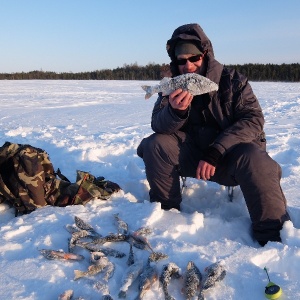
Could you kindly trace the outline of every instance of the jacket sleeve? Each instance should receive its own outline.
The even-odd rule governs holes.
[[[188,118],[190,107],[184,117],[178,115],[172,108],[169,104],[168,96],[163,96],[160,94],[154,106],[152,113],[151,126],[153,131],[157,133],[168,134],[172,134],[180,130],[185,124]]]
[[[223,155],[237,145],[241,143],[249,143],[256,140],[260,140],[260,137],[264,134],[263,130],[264,122],[264,117],[258,100],[254,94],[250,85],[248,82],[247,78],[235,72],[235,75],[231,81],[229,92],[231,96],[226,98],[228,102],[221,104],[223,112],[222,112],[227,120],[229,120],[229,124],[219,135],[212,146]]]

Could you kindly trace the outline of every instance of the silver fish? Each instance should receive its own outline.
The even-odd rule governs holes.
[[[106,270],[105,272],[104,279],[106,282],[113,276],[115,267],[113,263],[112,263],[108,260],[103,260],[105,257],[103,253],[104,252],[92,252],[91,255],[91,262],[96,265],[103,265]]]
[[[117,250],[107,247],[102,246],[97,244],[88,243],[78,241],[80,242],[76,242],[76,246],[78,246],[86,249],[92,252],[99,252],[97,251],[103,252],[105,256],[111,256],[117,258],[122,258],[127,255],[126,254]]]
[[[80,278],[88,276],[92,276],[97,274],[103,271],[108,264],[110,263],[107,257],[104,256],[102,252],[102,254],[97,253],[93,253],[91,256],[91,258],[92,264],[89,266],[87,271],[75,270],[74,271],[74,280],[78,280]]]
[[[201,290],[200,294],[198,298],[199,300],[203,300],[204,298],[204,291],[205,291],[212,287],[216,284],[216,282],[222,281],[226,275],[226,271],[225,269],[224,262],[223,261],[219,261],[205,268],[203,276],[203,281],[201,286]]]
[[[76,216],[74,217],[76,226],[82,230],[84,230],[88,231],[93,235],[102,237],[101,236],[101,234],[97,233],[92,226],[84,221],[80,218]]]
[[[70,239],[69,240],[69,252],[72,252],[73,249],[76,245],[77,240],[78,240],[85,237],[91,237],[91,235],[89,231],[85,230],[79,230],[81,231],[73,232]]]
[[[66,291],[61,294],[60,296],[59,294],[58,300],[68,300],[72,299],[73,294],[73,290],[66,290]]]
[[[128,232],[128,224],[120,218],[118,213],[113,215],[115,216],[114,217],[116,221],[118,229],[118,233],[121,234],[127,234]]]
[[[73,233],[80,231],[80,229],[74,225],[68,224],[65,226],[65,228],[68,232],[72,234]]]
[[[144,236],[140,235],[139,236],[136,232],[132,232],[130,233],[129,234],[129,238],[130,236],[133,240],[133,246],[135,246],[137,248],[144,250],[151,250],[149,251],[154,252],[148,240]]]
[[[130,266],[128,268],[124,274],[122,278],[122,285],[120,289],[120,291],[118,295],[119,298],[126,298],[126,294],[129,287],[137,278],[141,273],[143,269],[143,262],[141,261],[137,261],[137,262]]]
[[[106,282],[104,283],[101,281],[97,281],[93,286],[97,291],[101,292],[102,295],[101,299],[104,300],[113,300],[113,299],[110,294],[109,289],[109,288]]]
[[[128,235],[120,234],[109,234],[109,235],[102,237],[92,239],[94,240],[90,243],[95,244],[102,245],[108,242],[117,242],[126,241],[130,238],[129,237]]]
[[[156,262],[169,257],[167,255],[160,252],[154,252],[149,255],[146,266],[143,271],[139,278],[139,293],[136,299],[137,300],[141,300],[145,294],[158,279],[158,274],[155,266],[151,263]]]
[[[147,265],[144,270],[140,276],[139,281],[139,293],[137,297],[136,296],[136,300],[141,300],[144,296],[147,291],[150,290],[151,286],[158,280],[158,275],[157,271],[155,267],[150,265]]]
[[[193,95],[199,95],[218,90],[218,85],[209,79],[205,77],[195,73],[189,73],[181,75],[172,78],[166,77],[162,79],[158,85],[153,86],[149,86],[145,85],[141,87],[146,92],[145,99],[149,99],[153,94],[161,92],[165,95],[169,95],[169,94],[177,89],[187,90],[189,92]]]
[[[187,268],[185,276],[185,289],[186,299],[188,300],[193,298],[200,289],[200,284],[202,279],[202,275],[200,271],[196,265],[191,261],[189,261],[187,265]]]
[[[168,258],[168,255],[161,252],[152,252],[149,256],[147,264],[150,264],[152,262],[157,262],[164,259]]]
[[[180,273],[180,269],[175,263],[171,262],[166,265],[164,265],[160,276],[159,279],[159,280],[162,285],[165,298],[165,300],[175,300],[169,293],[168,289],[168,285],[169,285],[172,277],[177,278],[177,279],[181,277]]]
[[[142,227],[140,228],[134,232],[138,235],[148,235],[152,233],[152,229],[148,227]]]
[[[80,261],[84,259],[84,256],[77,254],[60,251],[46,249],[42,249],[38,251],[46,258],[50,260],[58,259],[62,260],[75,261]]]
[[[130,248],[128,257],[127,264],[128,266],[133,265],[135,260],[134,255],[133,249],[132,242],[130,242]]]

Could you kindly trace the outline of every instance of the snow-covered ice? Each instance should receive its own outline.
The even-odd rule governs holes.
[[[240,188],[235,188],[233,202],[229,202],[226,187],[211,183],[188,178],[181,210],[162,211],[159,204],[148,202],[148,184],[146,180],[143,161],[136,155],[136,149],[141,139],[151,133],[150,123],[151,113],[155,99],[144,100],[144,92],[140,87],[146,83],[138,81],[0,81],[0,145],[7,141],[32,145],[45,149],[49,154],[55,168],[59,168],[71,181],[75,181],[76,170],[82,170],[118,183],[123,189],[107,201],[93,200],[85,206],[71,206],[63,208],[49,206],[39,209],[28,215],[14,217],[14,210],[6,204],[0,204],[0,299],[53,300],[66,290],[73,289],[75,298],[100,299],[102,294],[108,291],[114,299],[118,299],[122,277],[128,267],[126,263],[129,251],[129,244],[125,242],[106,244],[127,254],[124,258],[109,258],[115,265],[115,273],[104,290],[96,283],[103,280],[103,273],[74,281],[74,269],[87,270],[90,258],[87,250],[76,248],[75,252],[84,256],[85,260],[73,262],[46,259],[40,254],[39,249],[48,249],[68,251],[68,240],[71,234],[64,228],[68,224],[74,224],[75,215],[93,226],[102,235],[117,232],[113,214],[119,213],[119,217],[128,223],[130,230],[134,230],[147,225],[154,231],[147,237],[153,249],[168,254],[169,258],[156,263],[158,272],[162,271],[162,266],[169,262],[177,263],[183,275],[188,261],[193,260],[201,272],[209,265],[220,260],[224,261],[227,274],[223,281],[205,293],[206,299],[264,299],[264,289],[268,282],[264,267],[268,269],[271,280],[281,286],[283,293],[281,299],[300,299],[300,195],[299,191],[300,181],[300,83],[251,83],[265,114],[268,153],[281,165],[283,171],[282,186],[288,202],[288,208],[293,221],[286,222],[281,234],[283,243],[270,242],[263,248],[251,238],[249,217]],[[182,293],[182,282],[173,279],[170,286],[170,294],[178,300],[185,299]],[[164,299],[162,288],[157,281],[143,299]],[[149,251],[133,248],[136,259],[146,262]],[[138,293],[138,286],[136,281],[128,290],[127,299],[134,299]],[[146,82],[152,85],[158,82]]]

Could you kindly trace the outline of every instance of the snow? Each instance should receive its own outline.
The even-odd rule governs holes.
[[[69,289],[74,290],[74,298],[91,299],[100,299],[103,292],[96,283],[103,280],[104,273],[74,281],[74,270],[87,270],[90,258],[88,250],[76,247],[74,251],[86,258],[82,261],[47,260],[38,250],[47,249],[67,251],[70,234],[66,229],[67,224],[73,225],[75,215],[94,227],[102,235],[118,232],[113,215],[119,212],[119,217],[126,222],[132,231],[147,225],[153,232],[147,237],[153,249],[170,257],[155,264],[159,273],[164,265],[169,262],[177,263],[183,275],[188,261],[193,260],[202,273],[208,265],[218,261],[224,261],[227,274],[223,281],[205,293],[206,299],[264,299],[264,289],[268,282],[264,267],[268,269],[271,281],[281,286],[283,293],[280,299],[300,299],[300,192],[300,127],[298,119],[300,108],[300,83],[251,83],[264,111],[269,154],[281,165],[283,171],[282,186],[288,202],[288,209],[293,220],[286,223],[281,233],[283,243],[270,242],[262,248],[251,237],[249,216],[240,188],[235,188],[233,202],[228,201],[227,188],[214,183],[188,178],[183,195],[182,211],[162,211],[159,204],[148,202],[148,184],[146,180],[143,161],[136,155],[136,149],[142,138],[151,134],[150,121],[152,109],[156,96],[144,101],[144,92],[141,88],[145,81],[34,81],[2,81],[0,87],[0,129],[1,145],[6,141],[32,145],[45,149],[49,154],[55,168],[59,167],[64,175],[74,182],[77,170],[82,170],[118,183],[123,189],[107,200],[93,200],[85,206],[53,207],[48,206],[37,210],[28,215],[14,217],[14,210],[6,204],[0,204],[0,299],[57,299],[60,294]],[[122,277],[128,267],[126,263],[129,251],[129,244],[125,242],[105,244],[127,254],[124,258],[108,257],[115,265],[114,275],[108,282],[108,288],[113,299],[117,299],[122,283]],[[178,300],[185,299],[182,290],[183,282],[177,279],[172,279],[169,289],[171,295]],[[157,281],[143,299],[165,299],[161,286]],[[133,248],[136,261],[141,260],[145,263],[149,255],[149,251]],[[134,299],[138,293],[138,285],[135,281],[128,289],[127,299]]]

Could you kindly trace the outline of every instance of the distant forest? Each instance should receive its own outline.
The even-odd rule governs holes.
[[[47,71],[39,70],[29,72],[9,73],[0,73],[0,80],[30,80],[34,79],[43,80],[159,80],[164,77],[170,76],[169,65],[165,64],[161,65],[157,64],[149,64],[145,66],[140,66],[136,64],[126,65],[126,63],[123,67],[119,67],[115,69],[106,69],[87,72],[80,72],[76,73],[68,72],[59,73]],[[296,82],[300,81],[300,63],[294,63],[292,64],[283,64],[279,65],[273,64],[255,64],[233,65],[225,65],[228,67],[235,68],[240,72],[247,76],[250,81],[275,81]]]

